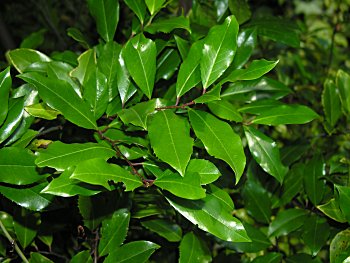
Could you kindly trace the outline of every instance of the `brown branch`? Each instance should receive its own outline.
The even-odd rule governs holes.
[[[160,107],[154,109],[156,110],[172,109],[183,109],[187,107],[195,104],[195,102],[194,101],[190,101],[192,102],[185,103],[181,105],[175,105]]]
[[[97,263],[99,258],[98,254],[98,250],[99,234],[99,229],[97,229],[95,235],[94,244],[94,248],[93,252],[94,256],[94,263]]]

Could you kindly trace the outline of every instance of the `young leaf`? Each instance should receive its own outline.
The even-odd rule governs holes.
[[[107,256],[104,262],[105,263],[114,263],[129,262],[142,263],[146,262],[149,258],[155,251],[156,249],[160,248],[160,246],[156,244],[149,241],[134,241],[117,248],[114,248],[114,251]]]
[[[83,53],[79,56],[78,61],[79,65],[75,69],[70,72],[70,76],[79,80],[80,84],[84,87],[86,83],[91,74],[95,71],[96,65],[96,55],[94,50],[93,49],[89,49]]]
[[[46,166],[54,168],[57,170],[65,170],[67,167],[75,165],[83,161],[96,158],[101,158],[107,160],[115,155],[115,151],[109,147],[102,144],[92,143],[84,143],[80,144],[76,143],[72,144],[65,144],[59,141],[57,141],[50,144],[46,150],[39,152],[38,156],[35,162],[38,167],[44,167]]]
[[[83,47],[86,49],[89,49],[90,47],[89,41],[85,35],[77,28],[73,27],[71,27],[67,29],[67,35],[69,36],[76,41]]]
[[[240,138],[233,130],[228,124],[216,118],[207,112],[195,110],[190,110],[189,113],[190,121],[193,129],[197,137],[202,141],[206,148],[207,152],[211,155],[215,157],[223,160],[228,163],[235,173],[236,177],[236,182],[237,184],[243,172],[245,165],[246,160],[241,140]]]
[[[137,92],[137,88],[131,83],[130,76],[125,64],[124,57],[125,48],[123,48],[120,53],[118,58],[118,62],[116,66],[117,82],[118,89],[120,98],[122,103],[123,107],[127,101]]]
[[[162,8],[165,1],[166,0],[145,0],[145,2],[151,15],[153,16],[156,13]]]
[[[144,23],[144,19],[146,14],[146,6],[144,2],[144,0],[124,0],[125,4],[134,12],[142,24]]]
[[[217,196],[208,193],[205,198],[200,200],[188,200],[179,198],[172,196],[166,196],[167,201],[181,214],[191,222],[196,225],[201,229],[214,235],[222,240],[236,242],[249,242],[250,240],[246,233],[242,224],[239,220],[232,216],[230,212],[223,208],[220,201]]]
[[[188,122],[183,118],[179,117],[170,110],[157,111],[148,122],[148,133],[150,138],[150,142],[153,149],[158,158],[169,164],[183,176],[184,176],[186,168],[192,154],[193,140],[190,136],[190,128]],[[163,146],[168,145],[167,148]]]
[[[285,176],[289,169],[283,165],[280,159],[280,153],[276,143],[270,138],[258,130],[250,126],[245,126],[244,129],[245,133],[248,143],[250,151],[254,158],[261,167],[268,173],[277,179],[281,184]]]
[[[44,103],[36,103],[38,104],[34,104],[27,106],[24,108],[26,112],[27,112],[32,116],[43,119],[50,120],[56,119],[60,112],[57,111],[51,108]]]
[[[36,170],[36,166],[34,162],[35,158],[36,158],[29,150],[21,148],[13,147],[6,147],[1,149],[0,150],[0,182],[9,184],[20,185],[31,184],[43,178]]]
[[[263,112],[252,121],[252,123],[261,124],[271,125],[290,124],[304,124],[309,122],[319,117],[319,115],[313,111],[313,110],[306,106],[298,105],[281,105],[272,108]]]
[[[334,127],[341,115],[341,105],[339,96],[339,92],[333,81],[327,79],[324,84],[324,87],[322,95],[322,102],[323,108],[327,122],[332,126],[330,127]]]
[[[99,254],[100,256],[104,256],[111,253],[122,244],[126,237],[129,225],[130,217],[130,213],[125,209],[120,209],[115,211],[111,217],[106,219],[102,222],[101,237],[98,248]]]
[[[187,199],[195,200],[200,199],[205,197],[205,191],[200,185],[200,176],[196,173],[189,173],[187,172],[184,177],[182,177],[176,173],[170,173],[160,177],[155,180],[154,184],[162,189],[166,190],[177,196]]]
[[[47,31],[47,29],[44,29],[44,28],[30,34],[23,39],[20,45],[20,48],[24,48],[35,49],[41,45],[44,41],[44,36]]]
[[[34,130],[28,129],[24,135],[21,138],[11,145],[11,146],[16,147],[22,148],[26,148],[31,141],[37,136],[39,132]]]
[[[28,67],[37,62],[48,62],[52,60],[47,56],[39,51],[25,48],[18,48],[20,49],[15,49],[7,52],[6,55],[7,60],[14,66],[19,73],[21,73],[25,72]]]
[[[120,182],[124,183],[126,187],[126,191],[132,191],[136,188],[142,186],[142,182],[137,176],[132,174],[125,169],[115,164],[111,164],[107,163],[104,159],[92,159],[79,163],[70,178],[72,179],[76,179],[83,182],[95,185],[100,185],[104,187],[109,190],[111,190],[111,187],[108,181]]]
[[[221,100],[221,94],[220,94],[222,86],[220,85],[216,85],[208,92],[207,92],[194,100],[195,103],[206,103],[214,101]]]
[[[190,232],[185,235],[181,241],[179,248],[180,253],[179,262],[179,263],[198,262],[211,262],[212,258],[209,250],[203,241],[197,236],[192,232]]]
[[[10,67],[7,67],[6,69],[1,72],[0,73],[0,125],[3,124],[4,120],[5,120],[8,113],[8,104],[9,92],[12,85],[12,79],[10,73]]]
[[[94,117],[89,108],[87,104],[76,94],[71,85],[67,82],[60,80],[47,78],[35,72],[22,74],[18,77],[29,83],[33,84],[37,89],[41,98],[46,103],[51,107],[59,111],[63,114],[65,118],[77,125],[87,129],[97,129],[97,126]]]
[[[222,25],[218,25],[211,28],[207,36],[204,40],[203,54],[200,62],[201,76],[203,87],[205,91],[215,80],[217,80],[230,65],[233,59],[237,46],[238,24],[234,16],[228,16]]]
[[[180,68],[177,79],[176,88],[176,93],[177,97],[180,97],[194,87],[199,83],[201,79],[199,63],[201,58],[202,54],[203,41],[197,41],[192,45],[186,58],[181,65]]]
[[[151,40],[146,38],[141,33],[130,40],[128,42],[124,48],[123,55],[127,68],[130,74],[138,86],[142,91],[150,100],[154,86],[156,68],[156,56],[157,52],[155,43]]]
[[[16,208],[15,211],[14,221],[13,224],[16,235],[19,242],[23,248],[25,248],[32,243],[33,240],[37,234],[38,229],[40,224],[40,216],[38,213],[34,213],[30,211],[26,210],[22,208]]]
[[[4,141],[12,135],[16,129],[20,124],[23,117],[24,111],[24,99],[25,98],[22,97],[18,98],[10,99],[9,103],[8,114],[5,121],[1,127],[0,130],[0,143],[4,142]]]
[[[214,164],[207,160],[201,159],[191,159],[187,168],[185,177],[187,173],[197,173],[200,177],[200,183],[201,185],[205,185],[213,182],[217,180],[221,175],[220,171],[218,169]]]
[[[88,0],[88,4],[90,12],[94,18],[96,22],[98,34],[107,42],[113,40],[115,33],[119,20],[119,1],[113,0]]]
[[[213,101],[208,103],[208,106],[210,110],[211,111],[217,116],[223,119],[231,121],[240,122],[243,120],[243,119],[239,112],[238,112],[233,104],[226,100],[222,100],[218,101]]]
[[[175,29],[184,29],[190,33],[191,33],[189,19],[183,16],[179,16],[175,17],[171,17],[166,19],[159,19],[151,23],[149,26],[145,27],[145,31],[152,34],[159,33],[159,32],[168,33]]]
[[[142,226],[143,226],[151,231],[156,233],[171,242],[178,242],[181,240],[182,236],[182,230],[180,226],[176,224],[174,224],[167,220],[161,219],[152,219],[154,220],[149,220],[141,222]]]

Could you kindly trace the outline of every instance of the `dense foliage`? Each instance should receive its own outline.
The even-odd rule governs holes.
[[[350,262],[350,164],[349,147],[350,93],[350,61],[348,57],[349,21],[349,1],[280,1],[270,5],[241,0],[184,1],[146,0],[88,0],[79,12],[84,13],[83,28],[69,27],[66,34],[77,44],[63,50],[59,40],[56,44],[54,36],[45,37],[51,26],[59,38],[62,33],[51,20],[50,27],[27,33],[19,47],[8,51],[0,75],[0,191],[2,195],[0,206],[0,254],[3,262],[317,262]],[[53,13],[57,15],[61,10],[56,6]]]

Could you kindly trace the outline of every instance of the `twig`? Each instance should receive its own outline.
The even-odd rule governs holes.
[[[58,126],[51,127],[45,130],[44,131],[44,127],[39,130],[39,135],[38,133],[37,137],[53,132],[54,131],[61,130],[64,128],[60,125]]]
[[[6,237],[9,241],[14,247],[17,253],[22,260],[23,262],[28,263],[30,263],[29,262],[21,250],[16,243],[16,241],[12,238],[8,232],[0,219],[0,227],[3,232],[4,233]]]
[[[97,263],[99,258],[98,254],[98,250],[99,234],[99,229],[97,229],[95,235],[94,251],[93,253],[94,255],[94,263]]]
[[[195,103],[194,101],[190,101],[192,102],[185,103],[181,105],[175,105],[160,107],[154,109],[156,110],[172,109],[183,109],[187,107],[188,106],[194,105]]]

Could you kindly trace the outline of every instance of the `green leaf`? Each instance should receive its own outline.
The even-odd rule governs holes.
[[[155,180],[154,184],[164,190],[166,190],[177,196],[187,199],[195,200],[200,199],[205,197],[205,191],[200,185],[200,176],[196,173],[186,173],[184,177],[181,176],[176,173],[169,173],[165,172],[166,174],[160,177]]]
[[[93,263],[92,256],[91,258],[90,252],[89,250],[85,250],[83,251],[82,251],[78,253],[73,257],[72,258],[70,262],[71,263],[79,263],[84,262],[89,263]]]
[[[201,111],[190,110],[189,113],[190,121],[193,129],[196,135],[203,143],[206,148],[207,152],[211,155],[228,163],[235,173],[236,177],[236,182],[237,184],[243,172],[246,162],[242,144],[240,137],[234,132],[230,125],[216,118],[207,112]]]
[[[11,145],[14,147],[25,148],[26,148],[31,141],[37,136],[39,132],[29,129],[21,138]]]
[[[186,119],[180,117],[168,110],[164,110],[156,112],[148,121],[148,133],[151,145],[158,158],[167,163],[180,173],[182,177],[184,176],[186,168],[192,154],[193,140],[190,136],[190,127]],[[168,147],[164,147],[164,145],[168,145]]]
[[[347,221],[344,215],[340,209],[339,202],[333,198],[326,203],[321,205],[318,205],[317,208],[327,216],[338,222],[343,223],[344,223]]]
[[[179,248],[180,255],[179,259],[179,263],[198,262],[208,262],[208,263],[212,261],[212,258],[209,250],[205,243],[197,236],[192,232],[190,232],[185,235],[181,241]]]
[[[25,72],[27,68],[36,62],[48,62],[52,60],[47,56],[39,51],[25,48],[18,48],[20,49],[16,49],[6,52],[6,57],[10,64],[14,66],[19,73],[21,73]]]
[[[346,228],[346,230],[341,231],[335,236],[331,242],[330,247],[330,263],[342,263],[346,262],[345,259],[347,259],[350,255],[350,230]]]
[[[27,188],[23,188],[19,189],[10,187],[0,186],[0,191],[2,195],[19,205],[30,210],[36,211],[40,211],[47,207],[53,201],[53,197],[49,195],[43,194],[40,193],[43,188],[47,185],[47,183],[43,183]]]
[[[335,185],[335,189],[338,191],[339,195],[339,200],[338,198],[339,206],[341,210],[348,222],[350,222],[350,187],[346,186]]]
[[[177,50],[175,49],[169,48],[164,51],[163,50],[162,54],[157,61],[157,66],[156,81],[160,80],[158,79],[163,79],[168,80],[171,78],[178,68],[179,65],[181,61],[181,59]]]
[[[80,162],[96,158],[100,158],[106,160],[114,156],[115,155],[115,151],[109,147],[102,144],[92,143],[84,143],[80,144],[76,143],[70,144],[65,144],[59,141],[57,141],[50,144],[46,150],[39,152],[38,156],[35,162],[38,167],[44,167],[46,166],[54,168],[61,171],[65,170],[67,167],[79,164]]]
[[[36,158],[29,150],[21,148],[13,147],[6,147],[1,149],[0,150],[0,182],[5,183],[19,185],[31,184],[43,178],[36,170],[36,166],[34,162],[35,158]]]
[[[102,223],[101,234],[101,238],[98,246],[99,256],[104,256],[111,253],[122,244],[126,237],[129,225],[130,217],[130,213],[125,209],[120,209],[115,211],[111,217],[112,218],[105,219]]]
[[[203,87],[205,91],[214,81],[218,79],[229,66],[233,59],[237,46],[238,24],[234,16],[228,16],[222,25],[218,25],[211,28],[207,36],[204,40],[203,54],[200,62],[201,76]]]
[[[174,38],[176,42],[177,47],[183,61],[184,61],[187,56],[190,49],[190,47],[188,41],[182,38],[177,35],[174,35]],[[201,50],[200,53],[201,55]]]
[[[261,124],[271,125],[290,124],[304,124],[309,122],[319,117],[313,110],[306,106],[298,105],[281,105],[272,108],[263,112],[252,121],[252,123]]]
[[[153,34],[161,32],[165,33],[169,33],[175,29],[183,29],[191,33],[189,19],[183,16],[176,16],[178,17],[174,17],[166,18],[167,19],[162,18],[152,22],[150,25],[145,27],[145,31],[149,33]]]
[[[185,176],[186,176],[187,173],[197,173],[200,177],[200,183],[201,185],[205,185],[213,182],[217,180],[221,175],[221,174],[217,167],[211,162],[207,160],[201,159],[191,159],[188,165]]]
[[[16,129],[20,124],[23,117],[24,111],[24,99],[25,98],[22,97],[18,98],[10,99],[8,109],[8,114],[3,124],[0,129],[0,143],[2,143],[14,133]]]
[[[83,182],[95,185],[100,185],[104,187],[109,190],[111,190],[111,186],[109,185],[108,181],[121,182],[125,183],[126,191],[132,191],[136,188],[142,186],[142,182],[137,176],[132,174],[125,169],[115,164],[111,164],[107,163],[104,159],[92,159],[79,163],[70,178],[79,180]]]
[[[219,100],[221,101],[213,101],[208,103],[208,106],[210,110],[211,111],[217,116],[220,118],[231,121],[240,122],[244,119],[242,117],[240,114],[236,109],[234,105],[228,101],[224,100]]]
[[[220,94],[222,86],[220,85],[215,85],[210,91],[205,93],[199,97],[194,100],[195,103],[205,103],[219,100],[221,99],[221,95]]]
[[[278,237],[284,235],[286,235],[293,231],[297,230],[299,228],[304,224],[307,214],[308,213],[304,210],[295,208],[291,208],[291,209],[284,210],[278,213],[275,219],[270,225],[268,231],[269,236],[272,237]]]
[[[119,1],[113,0],[87,0],[90,12],[94,18],[96,22],[98,34],[107,42],[112,41],[114,37],[115,33],[119,20]]]
[[[121,50],[121,45],[113,41],[107,43],[103,46],[97,61],[97,65],[100,70],[107,78],[108,91],[109,97],[109,101],[112,101],[118,94],[118,87],[119,89],[118,80],[118,70],[121,66],[119,61]]]
[[[306,263],[322,263],[321,259],[319,257],[315,257],[315,258],[308,254],[304,253],[297,253],[299,254],[295,254],[286,258],[286,262],[289,263],[297,263],[301,262]]]
[[[60,80],[52,79],[44,77],[38,73],[33,72],[29,73],[22,74],[18,77],[29,83],[34,85],[37,89],[41,98],[42,98],[44,102],[50,106],[50,107],[59,111],[63,114],[66,119],[79,126],[88,129],[98,129],[93,115],[90,110],[88,106],[75,92],[71,85],[67,82]]]
[[[322,95],[322,102],[323,108],[327,122],[332,126],[330,127],[334,127],[341,115],[341,106],[339,94],[339,91],[332,80],[327,79],[324,84],[324,87]]]
[[[181,240],[182,236],[182,230],[180,226],[176,224],[172,223],[167,220],[161,219],[152,219],[154,220],[149,220],[141,222],[142,226],[143,226],[151,231],[156,233],[171,242],[178,242]]]
[[[156,56],[157,52],[155,43],[151,40],[146,38],[141,33],[127,42],[124,48],[123,55],[127,68],[130,74],[138,86],[141,90],[150,100],[154,86],[156,68]]]
[[[31,252],[30,255],[29,263],[54,263],[53,261],[44,256],[38,252]]]
[[[199,63],[202,55],[203,41],[196,41],[191,47],[186,58],[181,65],[178,75],[176,85],[176,93],[177,97],[180,97],[198,84],[201,80],[200,69]]]
[[[270,138],[258,130],[250,126],[245,126],[244,129],[245,133],[248,143],[250,151],[252,155],[257,162],[263,169],[265,171],[277,179],[281,184],[285,176],[289,169],[283,165],[280,159],[280,153],[276,143]]]
[[[107,80],[106,76],[102,73],[96,68],[89,77],[85,85],[83,98],[90,104],[91,109],[94,114],[94,119],[96,120],[100,118],[105,112],[108,104],[109,96],[108,91]]]
[[[142,241],[134,241],[126,244],[121,247],[115,248],[113,252],[108,255],[105,260],[104,263],[118,263],[122,262],[135,263],[142,263],[146,262],[156,249],[158,249],[160,246],[156,244],[149,241],[144,241],[140,240]]]
[[[43,119],[50,120],[56,119],[60,112],[57,111],[51,108],[44,103],[36,103],[38,104],[33,104],[25,107],[25,111],[27,112],[32,116]]]
[[[144,19],[146,14],[146,6],[144,1],[142,0],[124,0],[125,4],[134,12],[142,24],[144,23]]]
[[[47,31],[47,29],[41,29],[37,31],[32,33],[23,39],[20,45],[20,48],[24,48],[35,49],[44,43],[44,36]]]
[[[237,69],[232,72],[228,77],[224,79],[221,83],[230,82],[234,82],[240,80],[250,80],[257,79],[264,75],[270,71],[276,66],[279,61],[270,61],[263,59],[259,60],[255,60],[245,69]]]
[[[264,100],[260,100],[254,101],[246,105],[239,109],[237,110],[240,112],[255,114],[259,115],[266,111],[270,110],[273,106],[274,107],[282,105],[284,104],[282,102],[271,99],[268,99]]]
[[[304,186],[306,193],[308,196],[310,200],[314,205],[318,205],[322,200],[326,190],[324,181],[322,178],[325,174],[325,164],[324,164],[322,156],[318,155],[316,155],[306,164],[304,172]]]
[[[45,188],[41,190],[41,193],[48,194],[65,197],[69,197],[77,195],[85,196],[89,196],[94,195],[102,191],[98,189],[93,188],[97,188],[89,185],[85,185],[78,180],[70,179],[71,174],[72,175],[75,168],[73,167],[69,167],[58,177],[53,179]]]
[[[81,44],[84,48],[89,49],[90,47],[89,41],[86,37],[79,29],[74,27],[71,27],[67,29],[67,35],[69,36],[76,41]]]
[[[172,206],[181,214],[191,222],[196,225],[201,229],[214,235],[222,240],[236,242],[249,242],[250,240],[246,233],[242,224],[239,220],[234,217],[225,209],[223,209],[222,202],[217,196],[208,193],[204,199],[198,200],[188,200],[175,197],[166,196],[166,198],[170,204]]]
[[[12,79],[10,73],[10,67],[7,67],[6,69],[1,72],[0,73],[0,126],[4,122],[8,113],[8,101],[10,89],[12,85]]]
[[[78,63],[79,63],[78,67],[77,67],[71,71],[69,75],[73,78],[74,78],[78,79],[81,85],[85,86],[86,83],[89,78],[90,75],[92,74],[96,67],[96,55],[94,50],[93,49],[89,49],[80,55],[78,59]]]
[[[237,40],[237,50],[232,63],[231,66],[234,69],[241,68],[249,59],[252,54],[257,42],[257,30],[254,28],[245,28],[247,29],[242,29],[239,34]]]
[[[336,80],[336,84],[338,88],[339,92],[340,100],[344,111],[349,117],[350,113],[350,75],[348,74],[342,70],[338,70]]]
[[[240,25],[249,20],[251,16],[251,11],[248,2],[244,0],[229,0],[228,2],[229,8],[232,14],[235,15],[235,16],[237,20]]]
[[[330,232],[330,228],[325,218],[317,216],[313,215],[315,216],[311,216],[304,222],[303,231],[302,237],[305,244],[310,248],[311,254],[313,257],[316,256],[321,249],[326,243],[328,239]]]
[[[166,0],[145,0],[145,2],[149,11],[152,16],[156,13],[162,8],[165,1]]]
[[[268,254],[261,256],[255,258],[252,262],[253,263],[280,263],[282,261],[283,255],[281,253],[273,252],[269,252]]]
[[[19,242],[23,248],[25,248],[32,243],[33,240],[37,234],[37,231],[39,227],[40,223],[40,216],[39,214],[28,211],[22,208],[17,208],[15,211],[15,215],[13,224],[16,235]]]
[[[232,213],[234,209],[234,204],[229,194],[224,190],[218,187],[213,184],[211,184],[206,187],[207,189],[207,193],[208,193],[216,197],[216,201],[217,199],[219,201],[222,208],[223,210],[224,208],[227,212]]]

